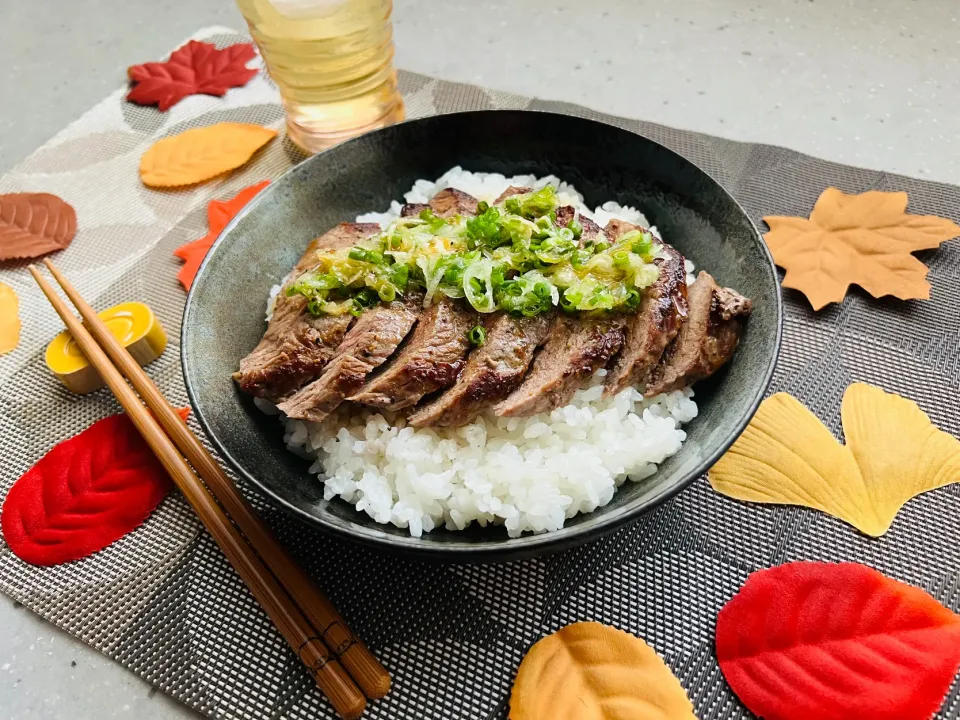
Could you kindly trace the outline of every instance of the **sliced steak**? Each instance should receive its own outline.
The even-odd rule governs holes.
[[[576,217],[576,209],[572,206],[567,206],[557,207],[555,225],[560,228],[567,227],[571,221]]]
[[[646,232],[645,228],[629,222],[617,219],[610,219],[603,231],[607,238],[611,243],[615,243],[620,236],[626,233],[634,230]]]
[[[478,315],[459,301],[443,298],[424,310],[415,330],[383,370],[371,378],[363,388],[349,399],[359,403],[385,409],[396,410],[414,405],[425,395],[454,384],[464,364],[464,359],[469,349],[468,332],[478,321]]]
[[[583,230],[580,240],[581,245],[587,240],[591,239],[600,234],[601,230],[599,226],[592,220],[582,214],[577,215],[577,210],[572,206],[561,206],[556,211],[556,221],[555,223],[557,227],[567,227],[569,223],[574,217],[578,217],[578,220]]]
[[[508,198],[512,196],[525,194],[533,192],[533,188],[529,187],[512,186],[512,184],[497,197],[493,204],[498,205]]]
[[[731,289],[719,287],[712,276],[702,270],[688,292],[689,311],[687,319],[680,331],[650,375],[644,394],[649,397],[681,388],[711,375],[730,359],[738,345],[744,319],[752,310],[752,302]]]
[[[602,230],[593,220],[581,214],[578,218],[583,230],[580,240],[581,245],[586,241],[595,238],[601,234]]]
[[[400,217],[407,217],[418,216],[424,210],[429,208],[429,205],[422,203],[409,203],[402,206],[400,213]]]
[[[470,195],[454,188],[447,188],[437,193],[429,202],[429,206],[437,216],[445,218],[457,215],[476,215],[478,200]]]
[[[610,367],[606,380],[605,395],[611,396],[630,386],[642,386],[670,343],[674,340],[687,316],[688,308],[685,262],[683,256],[672,247],[664,243],[663,256],[653,260],[659,269],[659,277],[653,285],[645,289],[643,299],[637,313],[627,317],[624,347]]]
[[[252,395],[278,401],[318,376],[334,354],[353,320],[353,316],[313,316],[306,309],[307,299],[300,295],[288,297],[285,292],[288,281],[278,295],[273,315],[264,336],[252,352],[241,361],[239,370],[233,377],[242,390]],[[377,233],[380,228],[375,224],[342,223],[327,233],[312,241],[288,278],[292,280],[315,265],[317,251],[338,249],[351,246],[359,240]]]
[[[381,229],[377,223],[340,223],[330,231],[314,239],[310,244],[287,278],[289,280],[295,279],[303,273],[317,265],[317,251],[336,251],[341,249],[353,247],[359,241],[379,233]]]
[[[370,373],[385,362],[394,352],[415,324],[422,298],[411,296],[404,302],[397,301],[369,309],[360,316],[347,333],[334,356],[318,379],[305,386],[278,406],[288,417],[320,422],[332,412],[349,396],[357,392]]]
[[[494,404],[504,398],[519,385],[533,358],[536,348],[546,341],[551,319],[544,314],[533,317],[516,317],[503,312],[490,318],[486,325],[486,339],[483,345],[471,353],[456,384],[410,417],[408,422],[415,427],[438,426],[448,427],[465,425]]]
[[[495,407],[498,416],[526,416],[549,411],[567,404],[578,388],[618,352],[624,341],[625,317],[617,315],[594,316],[559,316],[551,325],[548,339],[534,360],[530,371],[520,386],[502,402]]]

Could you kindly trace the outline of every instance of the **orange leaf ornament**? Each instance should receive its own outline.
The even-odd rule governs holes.
[[[213,243],[226,226],[247,203],[269,184],[269,179],[240,190],[235,197],[227,201],[213,200],[208,204],[208,234],[204,237],[180,246],[173,251],[174,255],[185,262],[176,276],[185,290],[189,290],[203,260]]]
[[[18,313],[19,303],[17,293],[8,285],[0,282],[0,356],[15,349],[19,343],[21,324]]]
[[[928,268],[910,253],[937,248],[945,241],[960,235],[960,226],[944,217],[907,214],[908,195],[904,192],[871,191],[857,195],[848,195],[831,186],[820,195],[809,218],[769,216],[763,218],[771,229],[764,237],[777,265],[787,270],[782,286],[802,291],[816,311],[829,304],[843,300],[851,284],[858,285],[877,298],[888,294],[903,300],[928,298],[930,285],[926,280]]]
[[[149,187],[162,188],[172,188],[193,185],[213,178],[240,167],[250,160],[255,152],[277,135],[276,131],[254,124],[225,122],[210,126],[192,129],[176,135],[159,140],[143,154],[140,164],[140,174],[142,182]]]
[[[764,400],[748,427],[727,453],[709,471],[709,481],[716,491],[736,499],[764,503],[798,505],[820,510],[849,523],[868,536],[879,537],[888,530],[900,509],[916,495],[960,481],[960,441],[935,427],[916,403],[867,384],[857,383],[846,389],[840,411],[847,445],[841,445],[815,415],[789,394],[778,393]]]
[[[692,705],[680,683],[653,649],[642,640],[621,630],[594,622],[580,622],[569,625],[534,644],[522,661],[511,693],[509,720],[556,720],[560,718],[581,718],[595,720],[626,718],[633,720],[696,720]]]

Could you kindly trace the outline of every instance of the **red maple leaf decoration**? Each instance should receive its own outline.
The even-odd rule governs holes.
[[[166,62],[152,62],[128,67],[128,76],[136,84],[127,95],[127,100],[142,105],[156,104],[162,112],[167,110],[185,97],[196,94],[223,96],[229,88],[243,86],[258,74],[258,70],[247,68],[245,64],[257,56],[252,43],[240,43],[218,50],[214,44],[192,40],[172,53]]]
[[[107,546],[142,524],[171,489],[172,481],[126,414],[119,414],[98,421],[79,434],[56,445],[14,484],[4,501],[0,521],[4,538],[14,554],[29,563],[45,566],[81,559]]]
[[[209,233],[204,237],[180,246],[174,250],[173,254],[185,262],[178,273],[177,278],[185,289],[189,290],[203,260],[213,243],[226,226],[247,203],[269,184],[269,179],[240,190],[235,197],[228,201],[212,200],[208,206],[208,219]]]
[[[716,631],[716,651],[723,675],[746,707],[764,720],[927,720],[938,710],[960,664],[960,618],[924,591],[889,578],[861,564],[797,562],[752,573],[741,590],[719,613]]]

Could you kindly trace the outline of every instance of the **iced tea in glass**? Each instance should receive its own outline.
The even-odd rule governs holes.
[[[317,152],[350,137],[403,119],[404,107],[397,89],[391,21],[392,0],[236,0],[271,76],[279,87],[287,117],[288,134],[293,141],[309,152]]]

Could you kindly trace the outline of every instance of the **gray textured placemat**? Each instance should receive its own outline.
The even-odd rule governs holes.
[[[647,639],[674,669],[704,720],[750,717],[726,686],[714,657],[712,639],[716,613],[754,569],[796,559],[855,560],[925,589],[954,610],[960,609],[960,487],[953,485],[911,501],[882,540],[869,540],[827,515],[802,509],[750,506],[718,496],[703,479],[623,531],[584,547],[543,559],[484,566],[436,566],[379,556],[321,536],[254,497],[265,518],[326,590],[395,676],[393,692],[368,710],[366,717],[428,720],[505,717],[509,687],[526,648],[539,637],[573,621],[591,619],[613,624]],[[85,561],[43,569],[20,562],[4,544],[0,552],[0,589],[191,706],[217,718],[333,718],[329,707],[179,495],[173,494],[137,531]],[[206,234],[205,203],[264,178],[276,177],[299,158],[291,145],[274,141],[254,163],[226,179],[177,193],[149,191],[137,180],[138,157],[156,138],[225,119],[281,127],[282,114],[274,87],[263,76],[222,98],[191,97],[164,114],[123,102],[123,90],[112,94],[0,180],[0,191],[48,191],[77,207],[80,231],[70,248],[55,258],[83,295],[100,307],[137,298],[152,305],[171,338],[171,346],[148,370],[174,404],[186,404],[177,346],[184,293],[177,283],[174,247]],[[788,290],[782,354],[772,389],[793,392],[837,432],[841,394],[852,380],[873,383],[917,401],[939,427],[960,437],[960,241],[921,256],[931,266],[932,296],[928,302],[874,301],[855,291],[843,304],[813,315],[802,298]],[[911,211],[960,219],[960,188],[838,165],[777,147],[739,143],[602,114],[564,103],[549,102],[401,73],[409,117],[479,108],[527,108],[559,111],[614,123],[667,145],[706,169],[738,198],[758,225],[762,215],[805,215],[828,184],[852,193],[873,189],[909,191]],[[20,295],[24,326],[20,349],[0,359],[0,491],[4,496],[14,481],[55,443],[118,409],[107,391],[80,398],[67,392],[43,366],[42,350],[61,325],[26,272],[24,262],[0,268],[0,278]],[[960,693],[955,683],[938,718],[960,718]],[[240,38],[217,28],[200,33],[223,45]]]

